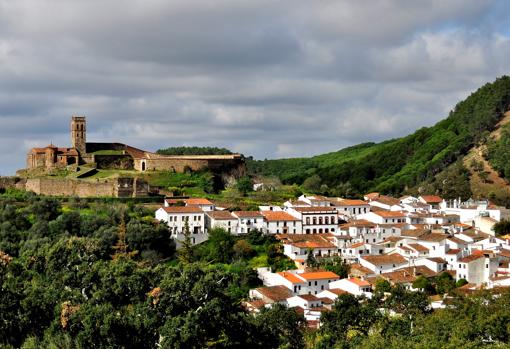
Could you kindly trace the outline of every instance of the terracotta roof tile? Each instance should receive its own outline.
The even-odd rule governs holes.
[[[299,219],[293,216],[286,212],[282,211],[261,211],[262,214],[267,221],[300,221]]]
[[[168,207],[163,207],[164,211],[168,213],[204,213],[204,212],[200,207],[196,206],[172,206]]]
[[[332,272],[328,271],[318,271],[314,272],[308,272],[300,274],[298,276],[306,280],[310,280],[331,279],[339,279],[338,275]]]
[[[378,255],[366,256],[360,257],[363,259],[375,265],[396,264],[403,264],[407,263],[407,261],[402,255],[398,254],[391,254],[387,255]]]

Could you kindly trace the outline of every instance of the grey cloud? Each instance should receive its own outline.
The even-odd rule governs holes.
[[[260,158],[302,156],[337,150],[349,145],[401,136],[444,118],[457,101],[482,84],[509,71],[510,40],[508,36],[510,23],[505,1],[473,0],[429,1],[375,0],[368,7],[364,2],[323,0],[313,2],[296,0],[243,2],[231,0],[203,1],[132,1],[108,0],[100,1],[0,0],[0,147],[1,175],[23,167],[25,153],[30,147],[50,143],[69,144],[68,125],[71,114],[86,114],[89,120],[88,137],[91,141],[121,141],[149,150],[175,145],[208,145],[223,146]]]

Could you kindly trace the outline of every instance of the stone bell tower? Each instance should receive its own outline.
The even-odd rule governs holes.
[[[71,129],[72,147],[77,149],[81,156],[86,153],[86,119],[83,115],[82,117],[78,116],[72,116],[71,125]]]

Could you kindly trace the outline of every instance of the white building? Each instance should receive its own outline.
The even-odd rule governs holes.
[[[364,295],[371,298],[371,285],[368,281],[362,280],[358,278],[346,278],[335,281],[330,284],[330,289],[339,289],[356,296]]]
[[[501,219],[501,210],[497,207],[491,205],[489,201],[485,200],[476,201],[474,200],[469,200],[462,203],[460,199],[447,202],[445,201],[442,202],[440,208],[442,212],[450,214],[455,214],[460,216],[460,221],[468,224],[472,224],[475,218],[479,216],[485,217],[489,217],[499,222]]]
[[[339,217],[345,220],[350,219],[355,219],[358,215],[363,214],[370,212],[370,205],[366,202],[362,200],[354,200],[348,199],[336,198],[330,200],[331,204],[337,209]]]
[[[155,216],[157,220],[164,221],[168,226],[171,233],[171,237],[175,239],[177,243],[177,247],[180,247],[181,243],[180,242],[184,240],[184,235],[186,223],[187,221],[191,237],[192,243],[197,244],[206,241],[208,238],[207,230],[205,224],[205,213],[197,206],[171,206],[167,207],[162,207],[156,211]]]
[[[283,211],[265,210],[260,212],[263,215],[264,221],[266,225],[264,230],[269,234],[303,234],[302,221],[295,216]]]
[[[397,253],[393,254],[381,255],[376,255],[364,256],[360,258],[360,264],[365,267],[373,271],[374,273],[379,274],[393,271],[400,268],[408,265],[408,261],[401,255]]]
[[[407,219],[407,213],[402,211],[397,211],[377,210],[379,211],[374,211],[358,216],[361,219],[367,220],[374,223],[381,224],[389,224],[402,223],[406,223]]]
[[[306,234],[336,233],[338,225],[338,211],[333,207],[313,206],[309,207],[291,207],[287,208],[287,212],[302,221],[302,231]]]
[[[208,229],[221,228],[228,232],[233,234],[237,233],[238,229],[238,218],[233,216],[229,211],[225,210],[221,211],[209,211],[205,213],[206,221],[206,225]]]
[[[265,233],[265,226],[264,217],[260,211],[236,211],[231,213],[235,216],[238,220],[237,234],[246,234],[253,230],[258,230]]]
[[[330,283],[339,279],[338,275],[332,272],[326,271],[319,271],[298,273],[296,272],[287,271],[277,273],[280,277],[280,284],[281,284],[289,288],[293,293],[298,295],[309,294],[317,295],[321,291],[329,289],[329,285]]]

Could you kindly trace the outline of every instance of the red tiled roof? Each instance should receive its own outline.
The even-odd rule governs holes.
[[[364,287],[372,285],[368,282],[364,280],[362,280],[358,278],[349,278],[347,280],[361,287]]]
[[[170,206],[168,207],[163,207],[164,211],[168,213],[204,213],[204,211],[197,206]]]
[[[444,200],[440,197],[435,195],[422,195],[421,197],[425,202],[430,204],[431,203],[440,203]]]
[[[319,271],[315,272],[310,272],[299,274],[299,278],[300,277],[306,280],[310,280],[331,279],[339,279],[338,275],[332,272],[328,271]]]
[[[309,213],[326,212],[331,213],[336,212],[336,208],[334,207],[325,207],[317,206],[313,206],[311,207],[293,207],[293,209],[299,212],[304,213]]]
[[[363,259],[375,265],[388,264],[402,264],[407,263],[407,261],[402,255],[398,254],[393,254],[389,255],[372,255],[360,257]]]
[[[399,211],[378,211],[374,214],[381,216],[379,217],[388,218],[397,218],[406,217],[407,214],[405,212]]]
[[[225,210],[221,211],[210,211],[206,212],[206,216],[207,215],[211,218],[217,220],[236,220],[236,216],[235,218],[229,211]]]
[[[286,272],[278,272],[279,275],[283,277],[287,280],[293,284],[304,284],[305,282],[305,281],[297,277],[294,273]]]
[[[183,200],[185,201],[187,205],[213,205],[213,203],[207,199],[205,198],[189,198],[191,199],[187,199]]]
[[[256,289],[256,292],[257,291],[265,297],[275,302],[278,302],[283,301],[292,296],[292,294],[291,290],[286,287],[282,285],[276,285],[278,286],[261,287]]]
[[[241,218],[254,218],[263,217],[262,213],[259,211],[234,211],[233,214],[238,217]]]
[[[473,261],[477,260],[484,257],[484,255],[482,254],[473,254],[469,255],[458,260],[460,261],[457,262],[464,263],[469,263]]]
[[[262,214],[267,221],[300,221],[299,219],[293,216],[286,212],[282,211],[261,211]]]

